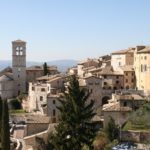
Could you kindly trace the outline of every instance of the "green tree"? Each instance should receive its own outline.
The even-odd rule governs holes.
[[[3,105],[2,118],[2,123],[1,138],[1,144],[2,150],[10,150],[10,139],[9,124],[9,114],[7,100],[3,100],[2,104],[3,103],[2,107]]]
[[[0,96],[0,143],[1,141],[1,135],[2,123],[2,100]]]
[[[107,126],[106,126],[105,130],[109,140],[112,142],[114,140],[119,138],[119,129],[118,125],[115,124],[115,121],[111,116],[110,119]]]
[[[48,69],[46,61],[43,65],[44,75],[47,75],[48,73]]]
[[[59,124],[56,128],[56,132],[51,135],[49,140],[54,146],[56,150],[71,150],[69,149],[75,150],[79,150],[83,148],[86,144],[89,148],[91,146],[95,136],[97,132],[97,128],[96,127],[97,123],[92,122],[91,120],[95,114],[94,112],[93,114],[93,108],[94,102],[92,101],[88,103],[87,100],[90,94],[86,91],[82,89],[83,90],[80,89],[78,80],[77,80],[75,76],[71,76],[70,79],[69,83],[68,92],[66,92],[65,91],[63,100],[60,100],[61,105],[57,108],[60,112],[60,120]]]

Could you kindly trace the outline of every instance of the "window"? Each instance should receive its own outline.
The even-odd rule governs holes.
[[[23,50],[23,47],[20,47],[20,50]]]
[[[41,88],[41,91],[44,92],[45,92],[45,88]]]
[[[119,81],[117,79],[116,84],[119,84]]]
[[[107,85],[107,82],[104,82],[104,85]]]
[[[121,62],[117,63],[120,65],[118,66],[121,66]]]
[[[118,88],[115,87],[112,89],[116,90]]]
[[[99,82],[95,82],[95,85],[99,85]]]
[[[126,83],[128,83],[128,79],[126,79]]]
[[[147,71],[147,65],[144,65],[144,71]]]
[[[35,87],[32,87],[32,91],[35,91]]]
[[[19,51],[16,51],[16,55],[18,56],[19,55]]]
[[[94,84],[90,82],[89,85],[93,85]]]
[[[23,55],[23,51],[20,51],[20,55],[22,56]]]
[[[105,80],[107,77],[105,74],[104,76]]]
[[[40,101],[43,101],[43,96],[40,96]]]
[[[20,75],[18,75],[18,78],[20,78]]]
[[[125,108],[127,106],[127,102],[124,102],[123,105]]]
[[[55,100],[53,100],[53,104],[55,104]]]
[[[126,76],[128,76],[128,73],[126,71]]]
[[[134,83],[134,79],[132,79],[131,82]]]
[[[109,86],[108,89],[111,90],[111,86]]]
[[[134,73],[132,73],[132,76],[134,76]]]
[[[56,112],[54,108],[53,110],[53,116],[57,115],[56,114]]]
[[[147,56],[145,56],[144,58],[146,61],[147,57]]]
[[[141,72],[143,72],[143,65],[141,63]]]
[[[119,79],[119,76],[116,76],[116,79]]]

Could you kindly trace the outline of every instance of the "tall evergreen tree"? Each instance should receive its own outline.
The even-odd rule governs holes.
[[[58,108],[60,112],[60,120],[59,124],[56,128],[56,132],[52,135],[50,135],[50,140],[49,140],[54,146],[56,150],[71,150],[69,149],[76,150],[81,150],[84,145],[91,146],[94,138],[96,134],[97,130],[96,126],[97,124],[92,122],[91,120],[95,114],[94,112],[93,114],[93,108],[94,102],[92,101],[88,103],[87,100],[89,96],[89,93],[83,89],[81,90],[80,91],[79,83],[75,76],[70,77],[70,84],[68,88],[68,92],[64,92],[64,99],[60,101],[61,105]]]
[[[47,75],[48,73],[48,67],[46,61],[43,65],[44,75]]]
[[[2,100],[0,96],[0,143],[1,141],[1,136],[2,124]]]
[[[2,104],[3,103],[2,107],[3,105],[2,118],[2,123],[1,138],[1,144],[2,150],[10,150],[10,138],[9,123],[9,116],[8,107],[7,100],[3,100]]]

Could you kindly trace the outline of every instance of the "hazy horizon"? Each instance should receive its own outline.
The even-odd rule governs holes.
[[[12,51],[11,50],[11,41],[19,39],[23,40],[27,42],[27,61],[36,61],[40,62],[58,60],[66,59],[81,60],[88,58],[96,58],[105,54],[109,54],[113,51],[124,49],[138,45],[150,45],[150,22],[149,17],[150,11],[149,7],[150,5],[150,1],[146,0],[141,1],[133,0],[119,1],[121,0],[103,0],[101,1],[97,0],[93,1],[89,0],[80,0],[72,1],[68,0],[42,1],[33,0],[29,1],[22,1],[16,0],[10,1],[6,0],[1,2],[0,9],[0,17],[1,21],[0,28],[0,60],[11,60]]]

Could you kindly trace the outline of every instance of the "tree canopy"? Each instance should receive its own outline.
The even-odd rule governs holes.
[[[71,150],[69,149],[76,150],[81,150],[84,145],[91,146],[97,131],[97,123],[92,122],[91,120],[95,114],[93,111],[93,107],[94,103],[93,101],[88,102],[88,98],[90,94],[89,92],[84,90],[85,89],[80,89],[78,80],[75,76],[71,76],[69,82],[68,92],[64,92],[64,98],[60,101],[61,105],[57,108],[60,112],[60,120],[59,124],[56,128],[56,132],[51,135],[49,141],[52,143],[56,150]]]

